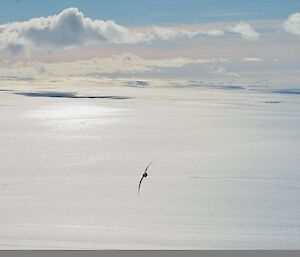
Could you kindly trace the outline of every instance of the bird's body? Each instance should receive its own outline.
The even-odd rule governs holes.
[[[148,175],[147,171],[149,167],[153,161],[151,161],[146,168],[143,174],[141,179],[140,180],[138,190],[138,194],[140,192],[140,188],[141,186],[142,180],[148,176]]]

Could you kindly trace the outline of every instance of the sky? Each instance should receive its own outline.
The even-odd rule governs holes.
[[[103,77],[139,77],[148,78],[191,79],[222,80],[228,83],[256,83],[269,77],[270,83],[279,84],[288,78],[290,84],[298,83],[300,62],[300,0],[266,0],[262,1],[226,0],[146,0],[133,0],[129,1],[119,0],[46,0],[42,1],[32,0],[0,0],[0,77],[72,76]]]
[[[41,1],[37,0],[1,0],[0,21],[2,23],[27,20],[31,18],[43,16],[49,16],[57,13],[64,9],[74,6],[81,10],[85,15],[94,19],[111,19],[119,23],[126,25],[159,25],[189,23],[225,21],[254,20],[261,20],[284,19],[290,14],[300,9],[300,2],[297,0],[253,0],[251,1],[241,0],[166,0],[162,1],[158,0],[131,0],[129,1],[119,0],[45,0]]]

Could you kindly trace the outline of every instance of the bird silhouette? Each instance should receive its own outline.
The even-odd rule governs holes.
[[[139,182],[138,191],[138,195],[140,191],[141,184],[144,178],[146,178],[148,175],[147,171],[151,164],[152,164],[153,160],[148,164],[148,165],[145,170]]]

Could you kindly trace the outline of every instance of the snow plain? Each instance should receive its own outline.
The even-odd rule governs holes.
[[[283,92],[262,92],[232,88],[186,87],[141,87],[100,85],[96,83],[82,85],[83,81],[65,86],[53,84],[42,85],[28,81],[0,81],[0,249],[300,249],[300,95]],[[143,182],[140,195],[137,194],[137,186],[143,170],[154,157],[154,161],[149,170],[149,175]]]

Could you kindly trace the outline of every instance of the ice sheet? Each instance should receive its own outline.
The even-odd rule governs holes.
[[[300,100],[299,95],[288,94],[202,88],[129,87],[119,86],[84,85],[63,87],[40,87],[28,84],[12,86],[1,85],[0,97],[0,249],[200,249],[300,249],[300,172]],[[149,170],[149,175],[142,183],[141,194],[137,194],[138,182],[146,166],[154,157],[154,161]],[[69,92],[74,92],[81,97],[69,97]],[[105,96],[96,98],[87,97],[92,95]]]

